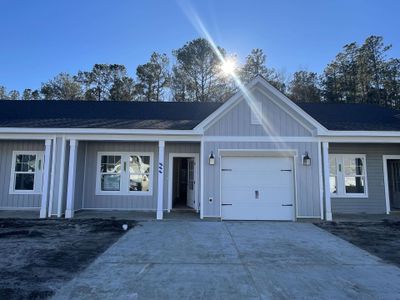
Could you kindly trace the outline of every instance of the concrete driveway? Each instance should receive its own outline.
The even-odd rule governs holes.
[[[157,222],[153,221],[141,223],[124,236],[85,270],[56,294],[55,299],[307,299],[379,299],[400,299],[400,269],[388,264],[360,249],[308,223],[250,222],[200,222],[178,221]]]

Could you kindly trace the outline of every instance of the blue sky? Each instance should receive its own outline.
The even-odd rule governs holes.
[[[344,44],[354,41],[361,42],[369,35],[382,35],[387,43],[393,44],[392,57],[400,57],[400,1],[366,0],[308,0],[300,1],[278,0],[274,1],[258,0],[237,1],[231,0],[176,1],[160,0],[135,1],[131,0],[37,0],[33,1],[19,0],[0,0],[0,85],[4,85],[9,89],[39,88],[41,84],[61,72],[75,73],[79,70],[86,70],[96,63],[117,63],[126,65],[130,74],[134,75],[136,66],[146,62],[153,51],[163,52],[170,54],[171,50],[180,48],[185,42],[200,36],[181,7],[191,6],[201,19],[216,42],[229,52],[237,54],[242,60],[254,47],[263,48],[268,57],[268,65],[284,71],[289,74],[299,69],[321,72],[326,64],[331,60]]]

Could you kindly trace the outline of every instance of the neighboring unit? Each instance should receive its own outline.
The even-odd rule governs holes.
[[[0,101],[0,209],[15,210],[20,209],[37,210],[42,218],[55,216],[71,218],[77,210],[130,210],[153,211],[158,220],[171,210],[188,209],[198,212],[200,218],[211,217],[226,220],[295,220],[301,218],[317,218],[331,220],[334,213],[389,213],[400,208],[400,120],[397,110],[365,104],[294,103],[259,76],[224,103],[218,103],[55,101]]]

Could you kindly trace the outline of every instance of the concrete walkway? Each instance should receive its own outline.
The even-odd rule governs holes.
[[[384,262],[362,250],[310,224],[305,223],[253,222],[188,222],[177,221],[161,222],[142,222],[123,237],[85,270],[56,294],[55,299],[355,299],[400,299],[400,269]]]

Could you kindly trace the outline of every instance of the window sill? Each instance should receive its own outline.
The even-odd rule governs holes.
[[[337,195],[333,195],[331,194],[330,198],[357,198],[364,199],[369,198],[368,195],[369,194],[352,194],[354,195],[349,194]]]
[[[9,191],[9,194],[12,195],[41,195],[42,193],[43,192],[29,191]]]
[[[151,196],[153,195],[152,191],[146,192],[115,192],[109,191],[111,192],[101,191],[97,191],[96,194],[96,196]]]

